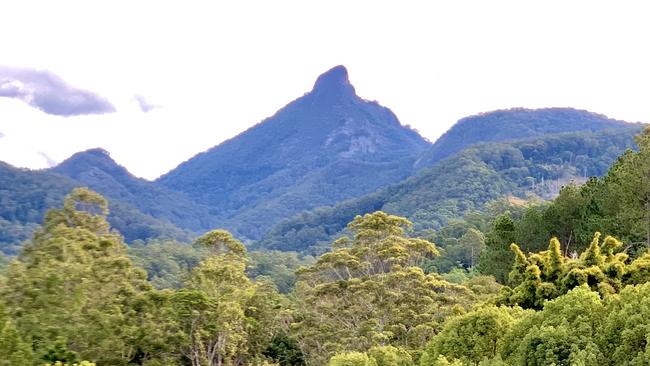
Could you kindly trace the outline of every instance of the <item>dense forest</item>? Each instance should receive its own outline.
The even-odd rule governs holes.
[[[414,223],[417,233],[431,229],[438,230],[454,220],[474,211],[483,211],[488,203],[507,195],[524,200],[534,197],[543,198],[553,198],[562,186],[572,181],[583,181],[592,176],[602,176],[619,155],[634,146],[633,136],[641,129],[638,125],[627,128],[589,132],[554,134],[541,137],[497,144],[487,143],[470,147],[399,183],[362,197],[340,203],[332,207],[325,207],[302,213],[283,221],[271,229],[256,245],[262,248],[318,253],[327,247],[327,243],[339,235],[356,215],[380,210],[409,218]]]
[[[104,197],[88,188],[72,188],[59,207],[49,210],[16,257],[0,259],[0,365],[289,365],[370,366],[397,365],[641,365],[650,363],[650,344],[647,336],[650,316],[650,129],[635,136],[636,148],[621,152],[607,170],[589,154],[614,154],[606,140],[620,135],[611,133],[589,135],[590,145],[570,134],[545,144],[522,141],[512,145],[484,145],[459,155],[458,165],[447,168],[454,171],[472,163],[514,188],[535,183],[540,197],[548,187],[535,180],[539,164],[528,164],[535,154],[548,157],[546,173],[573,167],[572,179],[605,173],[601,178],[582,179],[586,183],[566,182],[554,200],[489,196],[452,219],[426,226],[409,218],[376,210],[352,216],[339,237],[328,242],[328,249],[313,256],[292,252],[251,251],[226,230],[209,230],[188,245],[167,237],[125,244],[123,236],[107,222],[110,205]],[[490,161],[491,151],[508,150],[511,161]],[[573,141],[583,153],[564,157],[562,146]],[[471,183],[482,194],[488,181]],[[394,203],[405,202],[396,190]],[[414,200],[426,206],[426,195]],[[511,172],[515,167],[528,174]]]
[[[22,242],[30,237],[43,221],[47,210],[62,205],[64,197],[76,186],[86,186],[102,192],[111,200],[108,219],[112,227],[118,229],[128,242],[144,238],[166,237],[187,241],[191,236],[189,231],[181,229],[169,220],[179,217],[176,222],[198,223],[207,216],[201,208],[194,204],[190,204],[180,193],[168,191],[132,176],[112,160],[104,150],[94,149],[76,155],[52,170],[44,170],[34,171],[16,168],[4,163],[0,162],[0,228],[0,252],[7,254],[16,254]],[[74,162],[80,169],[88,168],[83,174],[76,170],[74,178],[63,174],[72,171],[69,167]]]

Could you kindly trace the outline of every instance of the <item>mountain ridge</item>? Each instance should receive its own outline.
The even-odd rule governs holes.
[[[390,109],[356,96],[354,87],[349,82],[347,70],[342,66],[336,66],[318,77],[311,91],[289,103],[273,115],[231,139],[193,157],[155,181],[170,189],[183,192],[195,201],[211,207],[226,228],[233,230],[239,235],[251,238],[259,237],[262,231],[277,219],[268,215],[282,216],[324,204],[329,204],[375,190],[383,185],[398,181],[410,175],[415,158],[431,145],[413,130],[402,125]],[[346,175],[348,180],[335,179],[330,172]],[[376,171],[382,171],[382,176],[377,178]]]
[[[494,142],[500,142],[557,133],[579,131],[595,131],[612,128],[625,128],[633,124],[637,124],[611,118],[604,115],[584,110],[566,107],[554,107],[533,109],[518,107],[484,112],[463,118],[458,121],[434,142],[433,146],[417,160],[415,170],[431,166],[436,162],[477,143]]]
[[[0,230],[5,230],[7,238],[26,238],[23,232],[42,220],[45,210],[56,206],[73,186],[86,186],[106,196],[111,203],[111,224],[122,232],[129,241],[163,235],[189,240],[193,235],[215,228],[225,228],[249,243],[266,238],[285,221],[323,207],[338,207],[349,216],[370,209],[392,208],[372,198],[396,185],[408,186],[422,170],[431,169],[441,161],[462,154],[468,166],[459,163],[437,170],[438,174],[453,176],[458,171],[465,171],[482,184],[487,187],[491,184],[486,177],[502,180],[504,176],[525,176],[532,170],[544,177],[530,161],[504,172],[492,168],[485,161],[473,159],[471,151],[482,151],[480,144],[514,141],[522,137],[540,139],[542,146],[559,133],[576,133],[576,139],[587,141],[590,134],[608,129],[623,130],[635,125],[591,112],[569,108],[512,109],[487,112],[461,119],[432,145],[415,131],[404,125],[390,109],[359,97],[350,81],[347,69],[340,65],[323,73],[316,79],[310,92],[292,101],[272,115],[234,137],[190,158],[153,182],[136,177],[112,159],[106,150],[96,148],[76,153],[55,167],[40,171],[22,170],[0,163],[0,183],[10,188],[0,190],[0,199],[5,209],[0,211]],[[521,159],[517,149],[499,149],[505,156],[494,155],[494,159]],[[582,162],[568,161],[571,169],[598,160],[587,153]],[[572,156],[581,146],[567,147],[565,155]],[[450,215],[457,211],[458,202],[448,203]],[[445,185],[444,176],[435,180],[435,184]],[[33,191],[23,193],[20,183]],[[443,220],[446,215],[436,214],[435,220]],[[623,145],[628,143],[613,132]],[[413,200],[413,207],[423,204]],[[554,156],[562,162],[565,156]],[[460,180],[456,184],[461,187],[465,182]]]
[[[152,182],[135,176],[112,159],[109,152],[100,148],[95,148],[76,153],[56,166],[47,170],[64,175],[106,196],[107,198],[120,201],[136,208],[144,214],[167,221],[181,228],[195,232],[210,229],[214,222],[210,218],[208,209],[193,202],[179,192],[169,190]]]
[[[640,125],[630,124],[628,128],[572,132],[540,136],[509,142],[480,144],[466,148],[459,153],[448,157],[404,180],[369,194],[341,202],[334,206],[322,207],[300,213],[273,226],[264,237],[252,246],[264,249],[298,251],[314,254],[327,249],[318,246],[331,242],[344,232],[346,226],[355,216],[380,210],[393,214],[406,217],[413,221],[415,230],[437,229],[445,225],[449,219],[460,218],[463,214],[481,209],[488,201],[511,195],[520,197],[530,192],[553,196],[564,182],[577,178],[603,175],[616,158],[627,149],[634,146],[634,137],[641,129]]]

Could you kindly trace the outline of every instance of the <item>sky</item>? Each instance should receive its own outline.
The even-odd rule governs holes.
[[[45,168],[87,148],[102,147],[135,175],[152,180],[195,155],[251,127],[310,90],[317,76],[336,65],[345,65],[358,95],[391,108],[404,124],[414,128],[432,142],[461,118],[481,112],[506,108],[576,107],[629,121],[650,122],[650,22],[646,21],[650,6],[646,1],[462,1],[305,1],[71,1],[0,1],[0,160],[19,167]]]

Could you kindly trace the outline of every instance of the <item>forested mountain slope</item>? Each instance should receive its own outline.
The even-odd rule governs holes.
[[[436,162],[454,154],[472,145],[487,142],[500,142],[566,132],[589,131],[593,132],[606,129],[627,128],[631,124],[627,122],[611,119],[603,115],[587,111],[568,108],[553,108],[535,109],[513,108],[513,109],[493,111],[463,118],[459,121],[436,141],[430,149],[426,151],[416,163],[416,168],[422,168],[432,166]]]
[[[168,221],[181,228],[195,232],[200,232],[210,229],[214,223],[207,208],[193,202],[181,193],[170,190],[146,180],[135,177],[111,158],[108,152],[102,149],[92,149],[76,154],[50,170],[62,174],[98,192],[114,201],[125,203],[136,208],[143,213],[159,219]]]
[[[338,66],[319,76],[312,91],[290,103],[272,116],[232,139],[192,158],[160,178],[157,182],[166,187],[186,193],[197,202],[211,207],[219,216],[221,225],[233,231],[239,237],[258,238],[274,223],[297,212],[366,194],[386,185],[397,182],[411,175],[416,158],[431,145],[414,131],[401,125],[398,119],[389,109],[358,97],[353,86],[349,83],[347,70],[342,66]]]
[[[111,198],[109,221],[111,225],[122,233],[127,241],[157,237],[166,237],[189,240],[190,234],[174,225],[166,217],[173,219],[176,214],[188,223],[193,212],[197,212],[196,206],[183,199],[178,192],[167,192],[162,188],[132,176],[110,159],[104,150],[92,150],[77,154],[53,170],[34,170],[22,169],[0,162],[0,252],[11,254],[16,252],[21,241],[28,239],[43,220],[47,210],[61,205],[64,197],[75,187],[90,186]],[[198,219],[201,215],[197,213],[194,217]]]
[[[627,142],[614,143],[601,161],[596,154],[609,145],[584,153],[572,150],[583,146],[567,147],[562,155],[548,153],[556,160],[526,161],[533,166],[510,166],[500,170],[482,160],[519,159],[519,153],[492,147],[491,157],[477,157],[469,152],[477,144],[535,137],[542,139],[557,133],[576,132],[579,142],[606,129],[615,135],[617,129],[626,136],[630,124],[590,112],[566,108],[500,110],[464,118],[432,145],[408,127],[403,126],[389,109],[357,96],[344,66],[337,66],[320,76],[310,92],[290,103],[272,116],[239,135],[188,160],[153,183],[138,178],[116,163],[103,149],[93,149],[78,153],[52,169],[40,171],[17,169],[5,164],[0,166],[0,241],[6,249],[29,237],[47,209],[60,204],[63,196],[76,186],[87,186],[109,198],[111,203],[109,221],[124,234],[127,241],[164,236],[183,239],[215,227],[226,228],[248,242],[260,239],[271,247],[293,248],[292,240],[303,241],[328,237],[357,214],[383,208],[411,217],[419,225],[436,227],[457,214],[480,206],[483,199],[507,193],[517,194],[531,190],[543,197],[551,197],[563,179],[602,173],[612,154],[620,153]],[[307,227],[285,229],[280,222],[306,211],[337,204],[328,219],[317,215]],[[417,171],[432,166],[437,176],[432,180],[430,171],[425,171],[409,180]],[[556,172],[545,172],[546,168],[565,172],[560,178]],[[287,239],[284,235],[296,235],[302,239]],[[299,217],[313,217],[311,212]],[[451,158],[441,165],[442,158]]]
[[[506,195],[512,195],[524,198],[530,193],[545,197],[551,197],[558,192],[561,185],[571,180],[603,175],[615,159],[627,149],[634,146],[633,136],[640,131],[641,125],[629,125],[628,128],[601,131],[558,134],[508,143],[479,145],[465,149],[460,153],[444,160],[404,181],[368,195],[341,203],[332,207],[325,207],[302,213],[275,226],[257,245],[262,248],[319,252],[323,248],[314,248],[319,244],[326,243],[341,233],[347,223],[357,215],[379,210],[408,217],[415,225],[416,230],[442,227],[450,218],[457,218],[470,211],[481,209],[485,203]]]

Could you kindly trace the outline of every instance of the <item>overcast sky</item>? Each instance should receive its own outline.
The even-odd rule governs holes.
[[[94,147],[106,148],[114,159],[136,175],[153,179],[198,153],[252,126],[311,89],[317,76],[335,65],[344,64],[359,95],[391,108],[402,121],[433,141],[461,117],[500,108],[569,106],[599,112],[618,119],[650,122],[650,5],[643,1],[438,1],[280,1],[81,1],[6,1],[0,3],[0,159],[17,166],[41,168],[64,159],[77,151]]]

